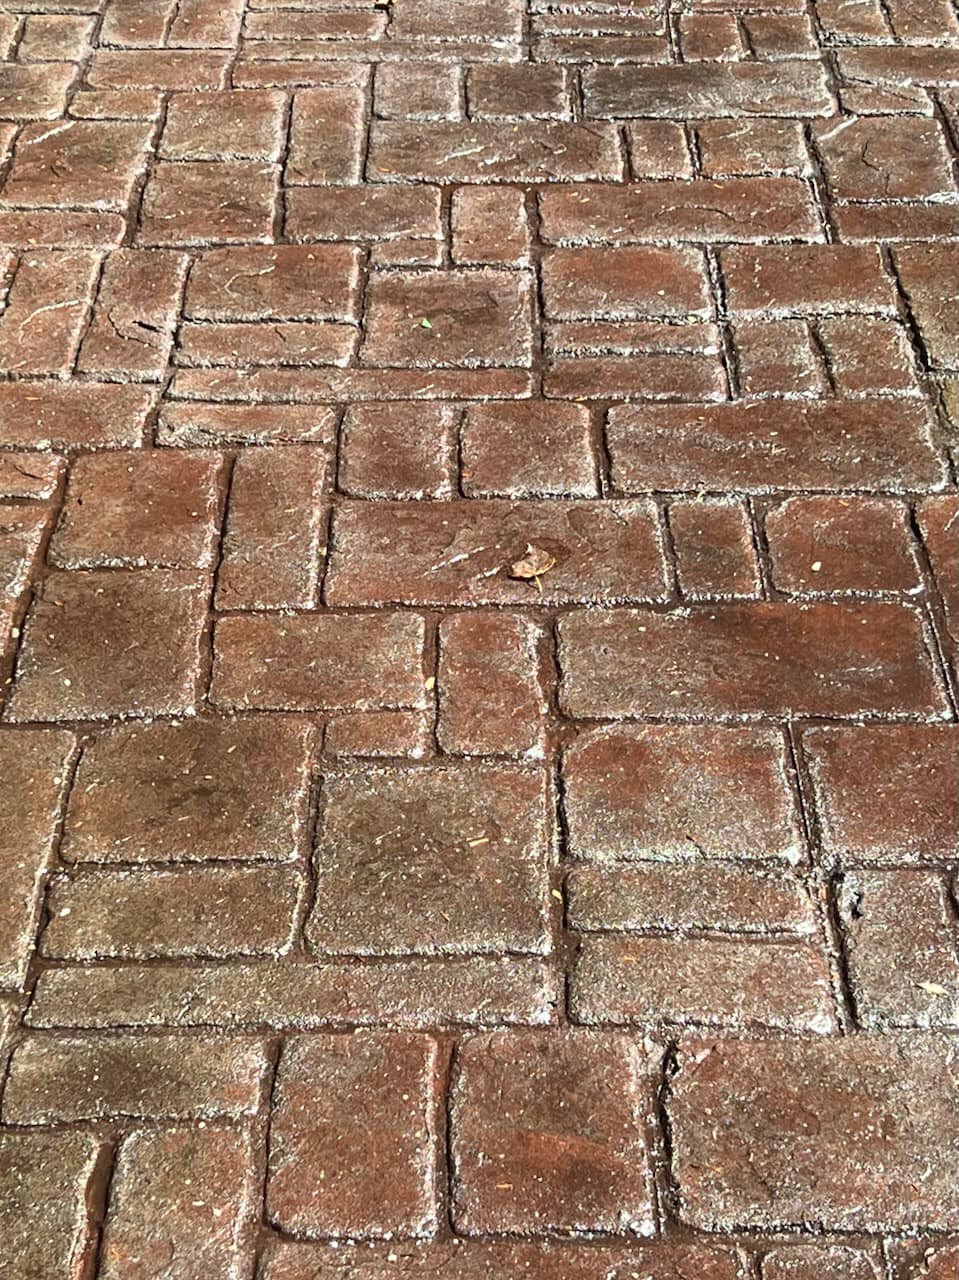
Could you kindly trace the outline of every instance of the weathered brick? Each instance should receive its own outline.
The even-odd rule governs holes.
[[[65,465],[63,457],[19,452],[6,451],[0,454],[0,498],[35,499],[40,500],[49,498],[56,492]]]
[[[879,1273],[867,1255],[859,1249],[840,1244],[820,1245],[805,1245],[778,1247],[765,1254],[762,1260],[762,1280],[878,1280]]]
[[[176,359],[180,364],[206,366],[277,365],[299,367],[310,365],[347,365],[356,344],[357,332],[352,326],[343,324],[306,322],[266,322],[254,324],[187,323],[181,326]]]
[[[443,405],[428,406],[399,403],[351,405],[344,415],[339,452],[338,487],[351,497],[405,499],[444,498],[452,496],[455,482],[455,430],[458,414],[452,407]]]
[[[222,460],[210,453],[115,451],[78,457],[72,467],[60,521],[52,539],[49,557],[52,563],[69,569],[115,567],[205,568],[213,564],[219,512],[218,479]]]
[[[909,1230],[918,1225],[954,1229],[959,1218],[959,1195],[949,1169],[959,1155],[959,1120],[954,1105],[957,1065],[955,1043],[943,1037],[880,1038],[856,1037],[760,1042],[745,1040],[688,1041],[681,1044],[677,1073],[672,1079],[668,1104],[681,1214],[689,1224],[709,1230],[814,1226],[820,1230]]]
[[[473,0],[397,0],[393,31],[398,38],[414,40],[445,40],[465,37],[469,40],[518,43],[521,35],[523,6],[520,0],[485,0],[478,4]]]
[[[582,181],[622,178],[623,163],[614,126],[605,123],[519,122],[506,129],[497,121],[417,123],[402,121],[374,121],[370,131],[369,178],[382,182],[420,181],[454,183]]]
[[[99,269],[98,256],[89,251],[40,251],[26,254],[21,259],[0,320],[0,367],[4,372],[28,375],[69,374],[87,318]]]
[[[546,925],[548,838],[543,778],[538,770],[506,766],[461,765],[437,769],[371,767],[326,777],[321,797],[323,817],[314,861],[319,894],[307,927],[307,942],[316,953],[376,955],[506,951],[545,952],[549,945]]]
[[[324,445],[326,454],[331,452],[337,421],[336,412],[327,406],[292,405],[221,404],[188,402],[164,402],[160,411],[157,429],[157,442],[162,445],[181,446],[318,443]]]
[[[631,166],[634,178],[692,178],[693,172],[685,132],[681,124],[658,119],[631,122],[626,128]]]
[[[736,16],[731,13],[694,13],[681,15],[679,21],[680,45],[684,62],[723,60],[735,60],[741,58],[743,53]]]
[[[324,738],[324,751],[335,758],[383,758],[398,757],[419,759],[426,755],[433,745],[433,716],[426,711],[387,710],[381,711],[354,712],[332,717],[327,723]]]
[[[424,704],[422,658],[424,628],[422,619],[412,614],[384,613],[373,615],[234,616],[221,619],[216,628],[212,698],[216,705],[231,709],[367,710],[418,707]]]
[[[41,65],[5,65],[3,81],[0,85],[0,120],[28,121],[56,119],[64,107],[68,89],[75,77],[77,67],[72,63],[50,63]]]
[[[154,120],[160,115],[161,101],[157,90],[131,88],[114,90],[79,90],[72,98],[70,107],[71,115],[80,119],[141,119]],[[106,14],[101,29],[101,43],[103,28],[106,24]],[[108,12],[113,12],[116,8],[115,1]]]
[[[344,240],[348,241],[405,239],[409,237],[440,240],[440,190],[436,187],[423,185],[399,189],[373,186],[355,187],[334,187],[318,191],[295,187],[286,193],[287,218],[286,229],[291,239],[306,241]]]
[[[542,1025],[553,1021],[556,1002],[555,977],[546,961],[533,957],[472,956],[435,959],[417,958],[385,962],[309,964],[269,960],[243,964],[172,964],[45,967],[26,1021],[37,1027],[77,1026],[103,1028],[160,1026],[220,1028],[351,1029],[359,1025],[432,1029],[438,1026]]]
[[[957,741],[955,727],[904,725],[896,726],[827,727],[808,729],[802,735],[803,750],[812,776],[823,848],[828,857],[852,863],[945,861],[956,857],[959,841],[953,817],[959,805],[959,784],[954,766]]]
[[[366,130],[364,119],[366,96],[360,87],[347,86],[302,89],[295,94],[291,128],[291,146],[285,169],[285,181],[292,184],[359,183],[363,162],[363,148]]]
[[[97,1161],[98,1144],[92,1136],[79,1132],[44,1133],[27,1131],[5,1130],[0,1131],[0,1214],[6,1257],[0,1264],[0,1275],[9,1280],[30,1276],[55,1276],[75,1280],[94,1239],[88,1203],[88,1189]]]
[[[324,1036],[288,1041],[280,1061],[271,1129],[267,1211],[272,1221],[290,1234],[322,1237],[383,1238],[433,1235],[437,1222],[435,1159],[437,1048],[433,1039],[399,1033],[360,1032],[350,1036]]]
[[[760,587],[759,573],[748,511],[741,503],[717,501],[679,501],[669,505],[669,523],[676,549],[679,580],[684,595],[692,599],[757,597]]]
[[[58,959],[96,959],[107,957],[142,959],[184,956],[220,957],[282,953],[289,946],[300,885],[295,873],[275,868],[198,868],[152,871],[86,871],[54,883],[47,899],[49,920],[42,937],[43,954]]]
[[[703,259],[695,250],[624,246],[602,250],[589,248],[554,249],[545,256],[542,268],[546,315],[564,320],[597,318],[640,319],[655,316],[708,317],[710,304]]]
[[[959,1024],[959,968],[954,927],[945,881],[939,874],[918,870],[865,870],[846,873],[841,883],[840,906],[847,944],[847,964],[859,1019],[868,1028],[879,1030],[894,1026],[953,1027]]]
[[[117,572],[52,573],[39,588],[27,618],[8,715],[13,720],[63,720],[191,714],[195,708],[200,664],[200,642],[206,607],[206,585],[193,573],[161,570]]]
[[[364,364],[407,367],[471,367],[501,364],[528,365],[532,357],[531,306],[531,281],[524,272],[487,270],[476,272],[387,273],[375,276],[370,284],[362,356]]]
[[[945,141],[937,121],[918,117],[870,117],[858,119],[831,121],[814,129],[817,147],[823,158],[827,187],[832,198],[861,200],[876,199],[942,198],[956,195]]]
[[[171,44],[178,46],[195,47],[221,47],[232,48],[239,35],[244,9],[243,0],[181,0],[176,9],[169,36]]]
[[[218,859],[288,861],[298,856],[307,818],[310,737],[306,726],[269,717],[252,720],[223,721],[209,720],[111,728],[84,750],[71,798],[62,853],[67,860],[100,862],[187,861]]]
[[[91,248],[112,249],[120,245],[125,231],[125,219],[118,213],[79,210],[45,209],[13,210],[0,208],[0,236],[5,243],[54,248]]]
[[[735,311],[754,311],[774,314],[847,312],[854,311],[892,311],[894,300],[892,283],[886,274],[876,246],[828,245],[734,246],[721,250],[721,262],[730,308]]]
[[[242,1255],[251,1256],[252,1240],[244,1238],[253,1207],[253,1149],[248,1133],[219,1127],[205,1126],[201,1128],[173,1128],[129,1134],[121,1141],[112,1180],[99,1270],[103,1280],[153,1280],[165,1269],[172,1275],[202,1274],[208,1280],[233,1280],[247,1267]]]
[[[496,1033],[467,1040],[456,1055],[451,1107],[454,1220],[459,1231],[474,1236],[498,1230],[524,1234],[551,1232],[576,1233],[595,1231],[652,1235],[654,1221],[642,1119],[652,1100],[646,1096],[645,1066],[636,1047],[623,1038],[566,1031],[549,1034]]]
[[[954,278],[959,260],[954,245],[906,244],[895,248],[894,255],[897,270],[929,356],[936,365],[948,368],[959,368],[959,319],[952,304],[953,292],[949,282]]]
[[[892,492],[937,489],[943,482],[942,464],[931,442],[929,413],[920,403],[876,399],[860,401],[826,400],[811,402],[741,402],[717,405],[624,405],[609,410],[608,430],[614,480],[623,491],[634,493],[685,490],[734,490],[758,493],[776,490],[881,488]]]
[[[477,265],[482,264],[521,267],[529,264],[529,231],[525,201],[521,190],[509,187],[466,187],[455,190],[452,201],[452,257],[457,264]]]
[[[470,405],[466,412],[461,435],[462,477],[464,492],[470,497],[595,497],[597,482],[589,414],[583,406],[570,403],[545,404],[528,401],[511,403]]]
[[[808,166],[801,123],[797,120],[771,119],[706,120],[696,129],[704,173],[710,177],[744,176],[772,173],[803,173]]]
[[[731,864],[698,863],[692,875],[688,866],[648,864],[613,867],[607,866],[575,866],[567,876],[568,916],[571,927],[580,931],[712,930],[745,934],[809,934],[815,931],[815,912],[808,892],[796,876],[776,870],[744,869]]]
[[[696,180],[667,187],[658,182],[639,181],[623,186],[549,187],[539,195],[546,242],[568,245],[596,243],[631,244],[657,239],[725,243],[818,238],[819,228],[806,186],[798,179],[786,177],[760,177],[717,181]]]
[[[284,141],[284,95],[272,90],[235,90],[227,92],[197,92],[172,95],[168,106],[159,151],[160,158],[186,160],[259,159],[271,161],[279,159]]]
[[[241,454],[233,469],[226,526],[214,600],[218,609],[310,608],[315,605],[328,515],[320,498],[326,480],[327,456],[323,447],[301,446],[258,449]]]
[[[256,1108],[266,1062],[261,1043],[253,1038],[214,1038],[209,1036],[150,1038],[129,1034],[117,1035],[75,1034],[50,1037],[33,1034],[23,1039],[14,1052],[3,1100],[2,1117],[5,1123],[33,1125],[108,1117],[132,1118],[208,1119],[252,1114]]]
[[[947,624],[953,639],[959,643],[959,556],[956,551],[954,534],[959,520],[959,498],[954,494],[944,494],[924,499],[918,504],[917,518],[931,563],[935,581],[944,602]]]
[[[361,367],[312,369],[306,366],[294,369],[184,370],[175,378],[172,389],[178,397],[205,400],[281,403],[288,402],[316,403],[334,401],[364,402],[377,401],[504,399],[525,398],[532,393],[533,379],[529,370],[518,368],[447,368],[425,365],[421,368]]]
[[[572,972],[570,988],[570,1012],[575,1023],[653,1026],[664,1024],[720,1026],[753,1031],[769,1028],[825,1033],[837,1030],[825,952],[811,943],[717,938],[604,936],[583,938]]]
[[[105,46],[127,48],[162,46],[167,24],[175,6],[173,0],[165,0],[158,4],[150,0],[114,0],[106,8],[100,30],[100,43]]]
[[[210,90],[219,88],[231,57],[228,52],[147,48],[112,49],[100,48],[95,53],[86,73],[88,86],[95,89],[111,90],[155,88],[162,90]],[[155,16],[157,6],[150,5]]]
[[[567,715],[594,717],[664,716],[669,718],[728,716],[748,719],[764,715],[828,716],[848,719],[865,715],[942,717],[946,704],[928,655],[920,616],[899,604],[870,604],[758,602],[661,614],[636,610],[570,614],[560,620],[562,679],[560,698]]]
[[[80,61],[86,56],[94,23],[89,16],[82,14],[75,15],[54,13],[29,15],[25,22],[18,52],[21,61]]]
[[[459,118],[460,107],[462,70],[457,66],[404,60],[403,62],[381,63],[376,68],[374,88],[374,108],[377,116],[388,119],[442,120]]]
[[[186,315],[193,319],[239,321],[266,320],[353,320],[358,306],[359,251],[346,245],[312,246],[275,245],[213,249],[201,255],[192,271],[186,301]]]
[[[893,499],[827,496],[811,497],[802,496],[790,498],[767,513],[765,524],[775,584],[782,590],[809,595],[882,591],[913,592],[919,588],[918,572],[906,506]]]
[[[137,178],[145,169],[151,130],[148,124],[130,121],[66,121],[59,125],[30,124],[20,133],[11,169],[3,189],[4,202],[26,208],[66,204],[81,208],[123,211]]]
[[[680,118],[764,115],[794,118],[830,115],[833,104],[822,68],[805,60],[783,61],[774,64],[757,61],[692,63],[645,67],[640,77],[628,65],[588,67],[583,80],[586,114],[594,118],[663,117]]]
[[[272,238],[274,211],[277,195],[278,168],[267,161],[161,162],[155,165],[145,191],[137,243],[144,245],[189,245],[216,242],[267,241]]]
[[[431,1273],[453,1267],[459,1280],[514,1280],[518,1274],[530,1280],[610,1280],[633,1275],[668,1280],[738,1280],[740,1267],[733,1251],[722,1246],[657,1242],[636,1247],[597,1243],[585,1248],[579,1243],[549,1242],[493,1243],[455,1238],[450,1241],[422,1244],[394,1242],[374,1250],[362,1245],[317,1245],[275,1242],[268,1245],[264,1258],[264,1280],[339,1280],[344,1268],[358,1280],[422,1280]],[[947,1280],[945,1273],[933,1280]]]
[[[15,618],[27,588],[47,522],[47,512],[11,504],[0,506],[0,645],[6,645],[9,630]]]
[[[439,702],[438,739],[445,752],[468,755],[499,754],[535,756],[543,754],[544,718],[547,708],[539,673],[538,639],[541,633],[534,623],[515,615],[500,613],[464,613],[443,620],[440,628],[438,682]]]
[[[35,934],[43,882],[51,860],[74,747],[73,736],[67,732],[40,730],[7,730],[0,731],[0,775],[4,780],[0,792],[0,876],[5,887],[0,903],[0,988],[18,987],[24,979]]]
[[[824,319],[819,326],[819,335],[824,347],[832,378],[839,393],[845,395],[884,393],[918,394],[918,387],[913,352],[903,326],[895,321],[871,317],[859,317],[853,327],[845,317]]]
[[[747,397],[768,395],[822,396],[825,381],[820,363],[814,350],[807,324],[800,319],[774,319],[758,321],[743,321],[736,324],[732,332],[736,348],[736,361],[741,392]]]
[[[467,97],[471,119],[561,120],[570,118],[570,92],[567,73],[563,67],[542,63],[488,64],[471,67],[467,84]]]
[[[109,257],[105,264],[92,321],[84,337],[78,364],[79,372],[90,374],[122,374],[137,378],[159,379],[165,369],[171,346],[188,261],[185,255],[172,251],[145,251],[121,249]]]
[[[644,502],[582,503],[558,501],[545,504],[493,500],[446,504],[344,503],[336,511],[332,557],[325,592],[331,604],[532,604],[661,598],[663,593],[662,551],[652,509]],[[556,564],[535,583],[510,577],[511,565],[522,558],[531,544],[555,558]]]
[[[571,857],[583,861],[688,861],[698,857],[799,862],[803,849],[782,737],[776,729],[649,725],[598,729],[581,736],[567,752],[564,763],[565,803]]]

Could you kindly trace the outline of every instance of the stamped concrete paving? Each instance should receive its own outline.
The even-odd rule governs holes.
[[[0,1280],[955,1280],[959,1272],[959,1052],[956,483],[959,20],[944,0],[152,0],[0,0]]]

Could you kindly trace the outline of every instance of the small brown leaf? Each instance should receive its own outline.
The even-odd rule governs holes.
[[[528,544],[526,550],[526,554],[511,565],[510,576],[514,578],[526,580],[538,580],[544,574],[551,570],[556,564],[555,558],[547,551]]]

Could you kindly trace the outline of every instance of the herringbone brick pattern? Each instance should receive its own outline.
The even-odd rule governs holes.
[[[0,1211],[1,1280],[945,1280],[959,1270],[956,667],[959,631],[955,460],[958,22],[942,0],[0,0]]]

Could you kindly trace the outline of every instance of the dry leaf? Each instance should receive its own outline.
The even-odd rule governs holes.
[[[945,987],[938,983],[929,981],[920,981],[917,985],[929,995],[938,996],[948,996],[948,991]]]
[[[511,565],[510,576],[514,578],[526,580],[536,580],[539,586],[538,579],[554,567],[556,562],[554,557],[546,551],[528,544],[526,550],[526,554]]]

